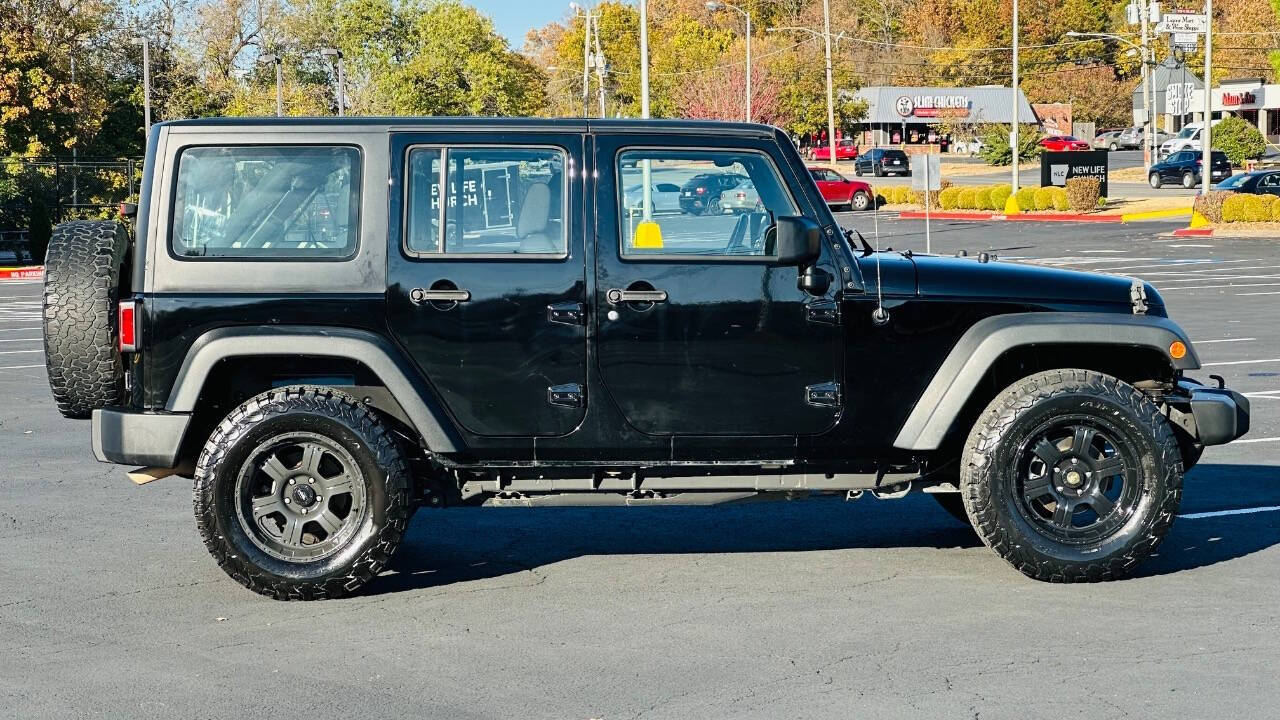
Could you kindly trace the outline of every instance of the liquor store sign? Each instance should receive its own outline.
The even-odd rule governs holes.
[[[899,97],[895,104],[895,108],[900,117],[939,118],[949,117],[954,118],[964,118],[969,116],[973,102],[968,96],[959,94],[949,94],[927,95],[921,94],[912,96],[904,95]]]

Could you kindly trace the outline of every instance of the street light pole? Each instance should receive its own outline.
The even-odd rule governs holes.
[[[582,15],[584,36],[583,51],[582,103],[582,117],[588,117],[589,111],[590,77],[591,35],[591,16],[584,7],[580,6],[577,2],[570,2],[569,7],[577,14]]]
[[[831,49],[830,10],[830,0],[823,0],[824,23],[825,64],[827,103],[829,156],[829,162],[834,167],[837,161],[835,133],[833,81]]]
[[[594,31],[593,35],[595,48],[595,56],[594,56],[598,87],[598,91],[599,113],[602,118],[606,117],[605,63],[605,61],[600,43],[599,30],[599,14],[594,17]]]
[[[752,65],[751,46],[752,24],[750,13],[742,8],[730,3],[713,0],[704,4],[709,11],[714,12],[725,9],[732,9],[744,16],[746,23],[746,34],[745,38],[746,48],[745,110],[745,122],[751,122],[752,118]]]
[[[1201,168],[1202,176],[1202,193],[1207,193],[1211,190],[1212,167],[1211,163],[1212,125],[1212,79],[1211,75],[1212,61],[1212,22],[1213,0],[1205,0],[1206,28],[1205,32],[1204,79],[1204,122],[1201,134],[1202,154]]]
[[[142,51],[142,65],[144,98],[144,136],[149,137],[151,122],[151,93],[150,70],[150,45],[148,37],[143,36],[135,39],[135,43],[141,45]]]
[[[341,50],[336,48],[329,47],[320,49],[322,56],[334,58],[336,63],[336,77],[337,87],[336,91],[337,111],[338,118],[344,116],[345,95],[344,84],[344,67],[343,62],[344,56]]]
[[[650,116],[650,101],[648,67],[647,0],[639,0],[640,24],[640,48],[641,108],[641,117],[647,120]],[[652,168],[650,159],[646,158],[642,161],[642,221],[652,221],[652,198],[651,175]]]
[[[1010,144],[1012,164],[1012,174],[1011,185],[1012,193],[1016,194],[1019,188],[1019,166],[1020,162],[1019,129],[1019,59],[1018,55],[1019,35],[1019,7],[1018,0],[1013,0],[1012,7],[1012,53],[1013,57],[1012,68],[1012,121],[1010,139]]]
[[[265,54],[260,57],[260,61],[274,63],[275,67],[276,83],[276,117],[283,117],[283,86],[282,63],[282,57],[277,54]]]

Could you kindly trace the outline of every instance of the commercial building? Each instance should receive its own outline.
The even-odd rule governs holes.
[[[1210,100],[1213,119],[1218,119],[1228,116],[1239,117],[1255,125],[1270,142],[1280,142],[1280,84],[1264,84],[1262,77],[1224,80],[1219,86],[1210,89]],[[1202,90],[1192,93],[1192,106],[1193,116],[1196,121],[1203,121],[1204,94]]]
[[[1152,109],[1156,127],[1170,133],[1176,133],[1186,124],[1193,121],[1195,110],[1203,107],[1202,100],[1197,104],[1196,93],[1203,88],[1203,80],[1184,64],[1178,63],[1170,57],[1152,70],[1151,78],[1154,97]],[[1132,96],[1133,122],[1134,126],[1142,126],[1145,121],[1141,81],[1135,87]]]
[[[951,88],[896,86],[874,86],[860,89],[852,95],[868,103],[866,119],[858,125],[860,143],[872,145],[905,144],[944,144],[948,141],[967,139],[976,135],[982,125],[993,123],[1009,123],[1013,117],[1013,93],[1009,87],[986,86]],[[1019,123],[1038,124],[1038,120],[1024,94],[1019,89],[1017,105]]]

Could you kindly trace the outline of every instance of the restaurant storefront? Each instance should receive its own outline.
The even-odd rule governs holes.
[[[853,96],[868,103],[866,119],[857,126],[859,143],[868,145],[925,144],[951,145],[953,141],[969,140],[979,132],[982,125],[993,123],[1009,123],[1012,119],[1013,93],[1009,87],[989,86],[950,88],[895,86],[875,86],[859,89]],[[1018,91],[1018,118],[1021,123],[1038,125],[1038,120],[1024,94]]]
[[[1245,78],[1224,81],[1218,86],[1210,89],[1210,99],[1213,118],[1218,119],[1228,116],[1236,116],[1256,126],[1266,137],[1269,142],[1280,142],[1280,84],[1264,84],[1262,78]],[[1192,108],[1197,122],[1203,120],[1204,95],[1201,89],[1192,94]]]

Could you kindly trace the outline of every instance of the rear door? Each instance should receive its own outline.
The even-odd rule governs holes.
[[[704,137],[648,138],[601,135],[597,140],[596,234],[595,358],[609,395],[633,429],[656,436],[772,436],[780,438],[819,433],[832,426],[839,412],[839,392],[809,396],[806,389],[839,383],[840,331],[832,316],[810,311],[810,306],[835,307],[829,298],[814,298],[797,288],[797,269],[771,263],[773,218],[783,215],[817,215],[804,195],[788,189],[809,179],[795,176],[775,144],[763,138],[733,138],[731,146],[708,148]],[[740,215],[654,216],[647,232],[639,232],[644,214],[626,208],[617,190],[635,183],[647,163],[654,180],[679,182],[698,173],[745,174],[753,181],[764,211]],[[829,254],[823,256],[827,267],[834,270]]]
[[[581,134],[497,133],[398,133],[392,139],[387,307],[389,327],[462,428],[481,436],[550,436],[566,434],[579,424],[585,412],[586,363],[583,187]]]

